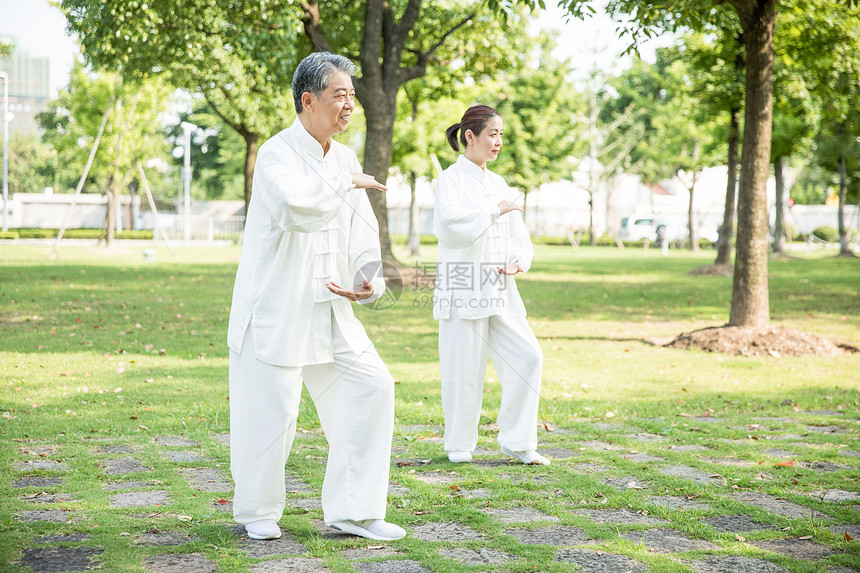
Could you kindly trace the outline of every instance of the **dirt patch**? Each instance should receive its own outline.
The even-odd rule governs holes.
[[[706,351],[748,356],[759,356],[768,355],[778,358],[782,356],[816,355],[821,356],[836,356],[848,352],[857,352],[858,348],[845,344],[838,344],[816,335],[782,327],[772,326],[760,328],[750,327],[723,326],[707,328],[683,334],[664,346],[668,348],[690,349],[695,347]]]
[[[734,272],[734,266],[731,264],[712,264],[695,268],[689,272],[690,275],[699,276],[709,276],[732,277]]]

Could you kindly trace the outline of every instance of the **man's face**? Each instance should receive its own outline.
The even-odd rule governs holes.
[[[355,92],[351,77],[344,72],[336,71],[328,78],[328,86],[318,98],[310,94],[305,94],[305,97],[310,96],[309,102],[311,106],[305,108],[309,113],[315,135],[326,138],[346,130],[352,113],[355,108],[354,96]]]

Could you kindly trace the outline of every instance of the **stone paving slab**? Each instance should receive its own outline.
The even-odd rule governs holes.
[[[30,487],[47,488],[63,484],[63,479],[58,477],[51,477],[49,478],[33,476],[27,476],[11,482],[12,487],[17,488],[26,488]]]
[[[796,559],[807,560],[816,560],[823,559],[841,552],[836,551],[825,545],[810,540],[796,539],[776,539],[751,542],[758,547],[778,554]]]
[[[715,486],[721,486],[726,485],[726,480],[724,477],[706,473],[691,467],[683,465],[674,465],[663,468],[657,468],[657,471],[663,475],[682,478],[697,484],[703,484]]]
[[[25,472],[36,470],[52,471],[56,471],[60,472],[67,471],[67,466],[61,462],[56,460],[46,460],[27,460],[14,462],[15,467],[18,471]]]
[[[248,538],[244,527],[239,526],[242,537],[240,543],[240,547],[249,557],[256,558],[263,558],[272,557],[278,555],[299,555],[307,553],[307,549],[302,543],[298,542],[287,532],[282,530],[282,535],[279,539],[265,540],[255,540]]]
[[[650,488],[646,482],[640,480],[634,476],[627,475],[625,476],[606,478],[603,482],[604,484],[621,491],[629,489],[637,489],[637,490]]]
[[[845,533],[847,533],[856,541],[860,541],[860,523],[855,524],[849,524],[837,525],[828,527],[829,530],[839,536],[844,538]]]
[[[529,473],[527,474],[515,474],[503,473],[499,475],[501,480],[517,485],[543,485],[548,483],[549,479],[546,475],[538,475]],[[517,467],[521,467],[524,465],[516,461]],[[541,467],[539,466],[526,466],[529,467]]]
[[[763,451],[762,454],[770,457],[785,458],[789,458],[796,457],[799,455],[795,452],[786,450],[778,448],[770,448]]]
[[[321,498],[317,497],[309,497],[305,498],[293,497],[288,496],[286,500],[287,506],[300,508],[306,510],[313,510],[322,509]]]
[[[52,457],[56,455],[60,448],[59,444],[49,444],[45,445],[30,445],[22,447],[18,450],[22,453],[26,455],[42,457],[50,456]]]
[[[558,517],[545,514],[533,508],[518,508],[514,509],[482,509],[483,512],[497,519],[505,524],[516,523],[526,523],[542,521],[546,521],[557,522],[561,520]]]
[[[642,442],[652,442],[656,441],[665,440],[665,436],[657,434],[646,432],[639,432],[632,434],[625,434],[626,437],[635,441]]]
[[[174,447],[186,447],[199,446],[199,442],[180,436],[160,436],[153,439],[158,446]]]
[[[341,557],[348,560],[364,560],[387,557],[394,557],[402,554],[388,545],[374,545],[372,546],[348,549],[341,551]]]
[[[223,446],[229,449],[230,445],[230,433],[222,433],[220,434],[216,434],[212,436],[215,440]]]
[[[827,461],[818,461],[806,462],[802,461],[797,463],[798,466],[820,472],[828,473],[845,470],[854,470],[853,466]]]
[[[424,568],[420,563],[412,560],[386,560],[388,561],[370,562],[360,562],[355,564],[356,569],[362,573],[433,573],[428,569]]]
[[[486,565],[499,565],[511,561],[512,557],[507,553],[491,548],[482,548],[475,550],[463,548],[447,548],[439,550],[439,554],[446,558],[453,560],[465,565],[475,566]]]
[[[313,493],[314,491],[308,484],[293,476],[286,475],[285,478],[285,485],[287,493]]]
[[[116,459],[110,459],[102,460],[99,464],[105,471],[109,475],[119,475],[132,473],[147,472],[151,471],[150,468],[145,467],[139,460],[132,458],[120,458]]]
[[[558,460],[572,458],[581,455],[581,454],[570,449],[558,447],[551,447],[549,448],[542,448],[538,451],[543,455],[549,458]]]
[[[860,457],[860,450],[840,450],[836,453],[843,456],[856,457]]]
[[[92,558],[104,552],[100,549],[87,547],[66,548],[62,547],[50,547],[46,548],[24,548],[21,564],[37,572],[52,572],[85,571],[92,569],[98,564]]]
[[[209,458],[207,458],[195,452],[179,451],[166,451],[162,453],[163,458],[169,461],[180,463],[192,463],[206,461],[213,461]]]
[[[767,524],[763,524],[756,522],[746,515],[723,515],[701,519],[710,525],[719,532],[748,532],[766,530],[777,530],[777,527]]]
[[[195,489],[207,492],[233,492],[233,487],[232,481],[223,473],[217,469],[207,468],[184,468],[182,473]]]
[[[103,453],[116,454],[131,454],[135,452],[136,448],[130,445],[122,444],[112,444],[114,445],[103,446],[96,449],[93,453],[99,454]]]
[[[21,511],[17,513],[18,519],[21,523],[49,522],[56,523],[63,523],[71,521],[71,515],[69,512],[61,510],[36,510],[34,511]]]
[[[103,486],[105,490],[112,491],[116,491],[130,489],[137,489],[142,488],[153,487],[157,484],[152,483],[148,483],[143,481],[126,481],[109,484],[106,484]]]
[[[591,463],[577,463],[572,466],[573,471],[577,473],[585,474],[598,473],[610,471],[610,467],[599,464]]]
[[[198,537],[175,532],[161,532],[157,533],[149,532],[144,532],[136,536],[135,545],[147,546],[151,547],[158,546],[177,546],[199,540]]]
[[[388,491],[388,496],[406,496],[410,494],[410,489],[403,485],[396,482],[389,482]]]
[[[711,451],[711,448],[706,447],[701,445],[679,445],[677,446],[670,446],[670,450],[678,452],[690,452]]]
[[[775,514],[785,517],[800,519],[808,519],[810,516],[821,519],[825,519],[829,517],[822,512],[759,492],[740,492],[726,495],[727,498],[758,507]]]
[[[143,560],[144,568],[150,573],[214,573],[217,569],[217,565],[206,557],[200,554],[174,554],[166,553],[148,557]]]
[[[651,496],[648,501],[654,504],[663,506],[673,510],[707,510],[712,509],[710,505],[706,503],[696,501],[682,497],[674,496]]]
[[[658,553],[664,554],[697,550],[714,550],[719,549],[719,546],[704,540],[690,538],[676,530],[670,529],[653,529],[644,531],[631,531],[623,534],[620,536],[634,543],[643,545]]]
[[[789,573],[789,571],[773,563],[760,559],[738,556],[730,556],[726,557],[718,556],[709,557],[701,561],[687,562],[697,573],[724,573],[728,572],[737,573]]]
[[[821,499],[826,502],[860,501],[860,493],[851,491],[847,491],[836,489],[831,490],[821,491],[814,491],[804,494],[816,499]]]
[[[529,545],[547,545],[566,546],[599,543],[599,541],[591,538],[587,533],[578,527],[570,526],[557,526],[555,527],[530,529],[522,528],[513,528],[504,530],[506,534],[517,538],[521,543]]]
[[[572,563],[578,566],[581,571],[591,573],[634,573],[647,571],[648,567],[640,562],[626,556],[587,549],[565,548],[559,550],[555,557],[555,561]]]
[[[638,463],[645,463],[658,462],[665,461],[665,458],[654,456],[648,454],[642,453],[637,453],[633,454],[629,454],[622,457]]]
[[[462,481],[462,477],[455,473],[431,472],[413,473],[413,477],[425,483],[433,485],[450,484],[454,484]]]
[[[164,490],[139,491],[135,491],[116,494],[110,496],[111,501],[109,507],[114,508],[126,508],[137,507],[160,506],[171,505],[168,492]]]
[[[73,495],[69,494],[63,494],[61,493],[55,494],[44,492],[39,492],[34,494],[22,496],[19,498],[23,501],[31,503],[76,503],[80,501],[79,499],[75,499]]]
[[[582,441],[578,442],[583,448],[592,450],[597,451],[616,451],[625,449],[621,446],[601,441],[590,440],[588,441]]]
[[[456,541],[480,539],[484,537],[481,533],[467,526],[455,523],[437,522],[431,522],[415,526],[411,530],[412,536],[418,539],[426,541]]]
[[[454,497],[463,498],[480,499],[484,499],[492,497],[492,493],[489,489],[481,488],[469,489],[455,486],[451,486],[450,495]]]
[[[278,559],[265,561],[256,565],[250,569],[251,573],[308,573],[327,572],[331,570],[326,568],[322,559],[318,558],[303,558]]]
[[[574,512],[577,515],[584,516],[597,523],[630,524],[639,524],[652,525],[668,523],[668,521],[659,517],[642,514],[634,511],[624,510],[581,509]]]
[[[723,458],[707,457],[703,457],[702,460],[713,464],[732,467],[751,467],[756,465],[753,461],[736,458],[728,457]]]
[[[35,542],[40,544],[59,543],[75,543],[88,540],[92,536],[85,534],[75,533],[77,534],[69,534],[63,535],[63,534],[47,536],[35,539]]]

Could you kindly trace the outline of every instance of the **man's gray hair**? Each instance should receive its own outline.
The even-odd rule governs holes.
[[[328,52],[316,52],[307,56],[299,63],[292,80],[292,88],[296,113],[300,114],[303,110],[301,98],[303,93],[309,92],[319,98],[328,85],[328,78],[337,71],[341,71],[353,77],[358,69],[348,58]]]

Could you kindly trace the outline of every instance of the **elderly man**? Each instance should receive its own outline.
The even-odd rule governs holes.
[[[285,507],[284,471],[295,433],[303,380],[313,400],[330,447],[322,493],[325,524],[337,530],[377,540],[399,539],[405,535],[403,528],[385,521],[393,416],[393,379],[353,312],[350,301],[366,304],[380,297],[385,287],[381,274],[378,227],[364,188],[387,188],[362,171],[354,152],[330,138],[346,130],[355,105],[352,78],[356,67],[343,57],[324,52],[311,54],[299,64],[292,81],[297,120],[260,146],[228,327],[231,434],[231,470],[235,482],[234,517],[253,539],[274,539],[282,535],[277,523]]]

